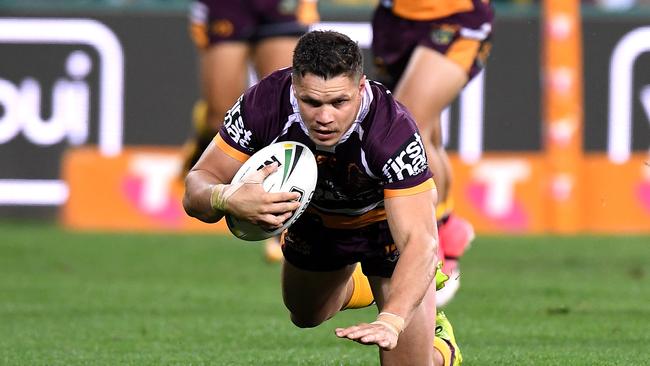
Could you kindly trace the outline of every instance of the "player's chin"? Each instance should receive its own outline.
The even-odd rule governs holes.
[[[310,135],[311,140],[316,144],[322,146],[333,146],[338,142],[339,138],[339,134],[335,132],[322,132],[312,131]]]

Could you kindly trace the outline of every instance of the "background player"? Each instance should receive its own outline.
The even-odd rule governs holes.
[[[292,53],[299,37],[307,31],[307,25],[319,20],[316,1],[301,0],[293,3],[280,0],[240,0],[236,1],[216,0],[201,0],[190,3],[190,28],[191,36],[200,53],[199,62],[201,100],[195,104],[193,115],[194,135],[184,146],[184,172],[188,171],[196,162],[221,126],[226,112],[249,85],[249,65],[252,65],[258,80],[278,69],[290,66]],[[283,257],[276,237],[267,241],[265,245],[266,258],[270,261],[278,261]]]
[[[451,279],[437,297],[438,305],[442,306],[452,298],[459,285],[458,259],[470,243],[474,236],[473,228],[469,222],[452,214],[453,205],[450,194],[451,182],[451,167],[442,143],[441,128],[441,113],[457,96],[462,89],[484,66],[490,51],[490,36],[492,28],[493,12],[488,0],[395,0],[379,2],[373,17],[373,41],[372,48],[379,71],[378,79],[394,91],[395,97],[408,108],[417,123],[425,145],[430,166],[438,189],[439,201],[436,212],[439,230],[440,248],[445,259],[443,270]]]

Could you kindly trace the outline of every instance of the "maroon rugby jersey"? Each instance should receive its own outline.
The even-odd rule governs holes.
[[[388,8],[392,8],[393,13],[403,18],[417,21],[438,19],[453,16],[457,14],[491,14],[490,0],[381,0],[380,5]]]
[[[434,188],[432,176],[428,166],[424,147],[414,121],[402,105],[396,102],[391,93],[379,83],[367,81],[356,120],[334,147],[319,147],[309,138],[307,128],[303,124],[296,99],[291,91],[291,68],[277,71],[246,91],[226,115],[224,124],[215,139],[217,146],[230,156],[242,162],[263,147],[278,141],[295,141],[303,143],[311,149],[317,159],[319,175],[315,192],[307,212],[320,216],[325,226],[333,228],[357,228],[386,218],[383,203],[385,197],[413,194]]]

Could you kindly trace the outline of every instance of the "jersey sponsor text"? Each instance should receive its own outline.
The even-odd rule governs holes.
[[[395,181],[400,181],[408,177],[416,176],[426,170],[428,166],[424,147],[419,134],[415,133],[394,156],[390,158],[383,167],[382,171],[390,184]]]
[[[224,126],[228,134],[237,144],[246,149],[250,149],[250,145],[252,133],[251,131],[245,128],[241,112],[241,106],[242,98],[240,97],[235,104],[226,114],[224,121]]]

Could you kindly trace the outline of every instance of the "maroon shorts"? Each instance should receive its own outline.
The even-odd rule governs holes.
[[[456,14],[448,17],[426,21],[418,21],[402,18],[392,13],[390,9],[379,5],[376,9],[372,20],[373,36],[372,49],[379,75],[377,79],[392,89],[402,75],[415,48],[419,45],[435,50],[461,66],[466,72],[470,81],[484,67],[491,47],[491,25],[493,18],[493,12],[489,6],[482,6],[471,12]]]
[[[297,21],[295,14],[296,7],[294,3],[280,0],[230,0],[226,1],[214,0],[201,0],[192,2],[190,9],[191,36],[198,47],[203,48],[213,44],[225,41],[244,41],[253,43],[266,38],[284,36],[299,36],[306,32],[308,28]]]
[[[282,247],[285,259],[294,266],[304,270],[321,272],[337,270],[360,261],[364,275],[370,276],[391,277],[399,256],[386,221],[377,222],[359,229],[349,230],[325,228],[317,216],[306,213],[285,233]]]

